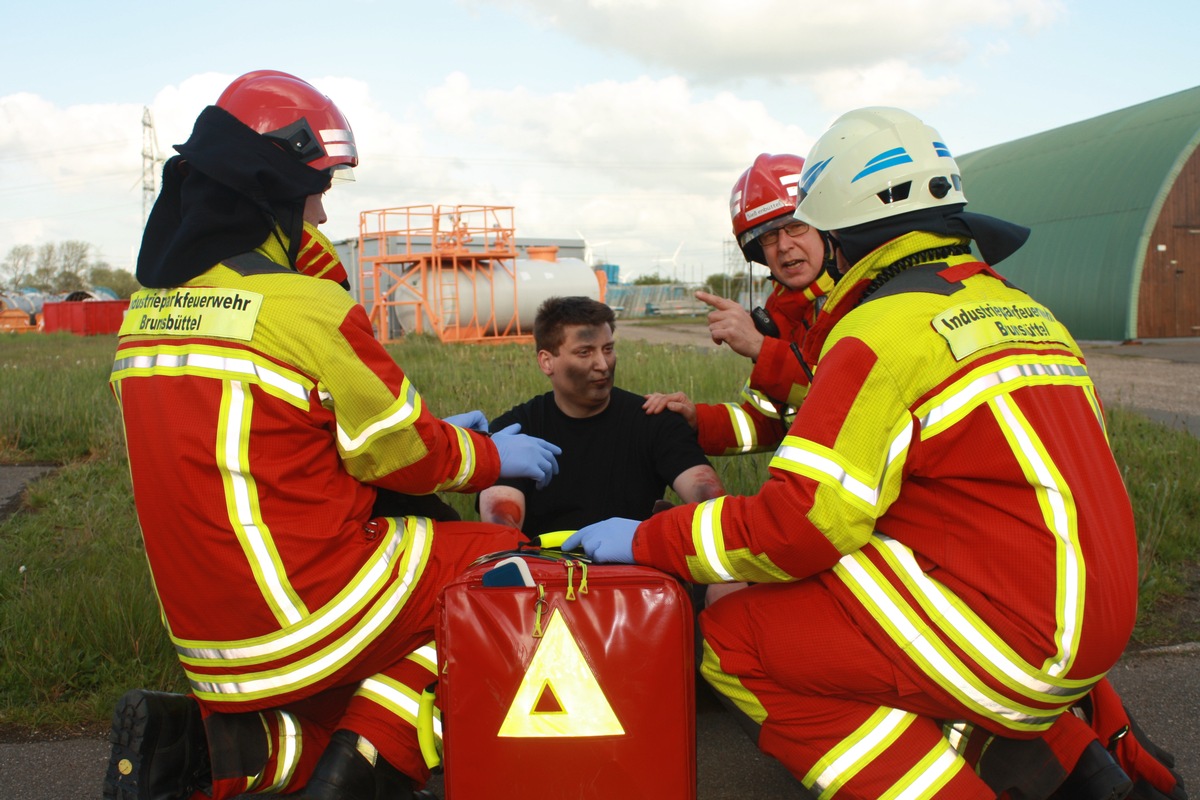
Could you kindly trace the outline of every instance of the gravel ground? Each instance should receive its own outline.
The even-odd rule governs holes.
[[[1194,435],[1200,436],[1200,362],[1179,360],[1185,358],[1200,359],[1200,343],[1175,346],[1170,358],[1159,357],[1167,354],[1152,346],[1084,346],[1090,372],[1104,403],[1136,409],[1159,421],[1186,429]]]

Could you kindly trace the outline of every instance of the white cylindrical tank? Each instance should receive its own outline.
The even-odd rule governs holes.
[[[456,321],[459,326],[488,323],[493,317],[502,332],[515,313],[519,330],[509,330],[510,334],[531,332],[538,307],[548,298],[556,296],[583,296],[600,300],[600,284],[593,270],[579,258],[562,258],[552,261],[533,259],[517,259],[512,262],[512,273],[503,269],[442,271],[443,281],[455,280],[455,285],[441,292],[443,324],[448,325]],[[405,331],[417,331],[414,305],[393,306],[395,322],[399,322]],[[415,294],[401,286],[393,297],[397,302]],[[433,321],[426,315],[421,328],[427,332],[434,330]],[[421,287],[427,299],[438,296],[433,286]],[[434,280],[432,270],[426,282]]]

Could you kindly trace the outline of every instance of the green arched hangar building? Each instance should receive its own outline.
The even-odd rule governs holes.
[[[1200,336],[1200,86],[1087,120],[956,157],[962,173],[969,210],[992,215],[1031,227],[1032,235],[1024,247],[997,267],[999,273],[1049,307],[1077,339],[1107,341]]]

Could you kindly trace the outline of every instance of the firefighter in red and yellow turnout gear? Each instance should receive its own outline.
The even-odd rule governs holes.
[[[704,292],[696,296],[713,307],[708,324],[714,341],[725,344],[754,363],[739,403],[693,404],[683,392],[649,394],[643,408],[649,413],[671,410],[682,414],[696,430],[701,446],[709,456],[772,451],[782,439],[808,387],[810,374],[800,355],[800,345],[817,309],[818,301],[834,284],[822,270],[824,246],[819,232],[794,219],[798,184],[804,161],[796,155],[762,153],[739,177],[731,190],[730,205],[733,232],[747,262],[766,264],[773,284],[764,308],[766,318],[756,322],[737,302]]]
[[[514,547],[522,535],[503,526],[372,515],[378,493],[477,492],[503,475],[547,481],[554,472],[554,446],[512,431],[489,438],[480,411],[444,420],[434,416],[411,381],[375,339],[367,314],[339,284],[347,277],[335,251],[315,227],[326,220],[320,199],[335,173],[358,164],[352,130],[334,104],[310,85],[285,73],[263,71],[241,77],[199,116],[190,139],[164,167],[164,189],[146,228],[137,275],[147,290],[135,294],[120,335],[110,382],[123,414],[136,507],[163,618],[196,700],[182,703],[135,690],[117,710],[106,798],[183,797],[206,785],[215,800],[247,792],[282,792],[302,786],[308,798],[375,798],[377,787],[387,787],[388,797],[410,797],[429,775],[415,736],[416,698],[437,673],[432,630],[435,599],[441,587],[480,555]],[[204,711],[212,753],[212,775],[170,776],[170,748],[153,737],[170,727],[170,711],[196,701]]]
[[[1051,750],[1063,766],[1042,789],[1048,794],[1096,738],[1068,709],[1101,681],[1125,648],[1136,614],[1137,553],[1131,505],[1109,446],[1101,406],[1078,344],[1049,310],[1001,278],[991,267],[1022,245],[1028,230],[966,210],[959,169],[937,132],[899,109],[860,109],[838,119],[807,156],[796,219],[834,236],[839,250],[833,287],[803,348],[816,376],[758,494],[672,508],[638,525],[611,519],[583,529],[565,543],[612,560],[649,564],[695,582],[751,581],[759,584],[726,596],[702,612],[703,674],[711,684],[760,725],[759,747],[779,760],[818,797],[993,798],[1007,787],[987,784],[944,731],[951,721]],[[985,262],[970,254],[973,240]]]

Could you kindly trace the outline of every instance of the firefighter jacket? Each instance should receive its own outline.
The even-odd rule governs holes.
[[[779,328],[779,337],[766,336],[749,378],[742,391],[742,403],[696,404],[698,438],[706,455],[730,455],[773,450],[782,439],[809,386],[809,370],[802,358],[800,346],[816,312],[818,298],[823,297],[834,284],[823,271],[819,278],[800,292],[776,283],[765,304],[765,309]]]
[[[1120,655],[1135,619],[1137,558],[1132,509],[1107,439],[1101,406],[1078,345],[1052,313],[969,255],[968,240],[917,232],[894,239],[860,260],[831,292],[804,347],[817,364],[814,381],[793,425],[770,462],[769,479],[756,496],[721,498],[656,514],[638,527],[633,546],[635,560],[701,583],[729,581],[780,582],[815,577],[902,668],[919,669],[981,716],[1012,730],[1041,730],[1104,675]]]
[[[421,577],[433,536],[426,519],[370,520],[376,486],[411,494],[479,490],[497,479],[500,463],[495,447],[486,437],[434,418],[407,377],[374,337],[366,311],[340,286],[281,267],[282,250],[264,248],[227,260],[177,287],[135,293],[121,331],[110,382],[123,414],[135,501],[153,579],[169,632],[197,696],[211,702],[231,699],[264,707],[275,697],[304,691],[354,660],[397,613]]]

